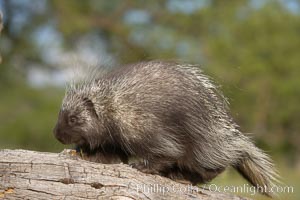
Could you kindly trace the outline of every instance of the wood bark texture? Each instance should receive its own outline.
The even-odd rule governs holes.
[[[124,200],[141,199],[155,200],[164,199],[192,199],[190,200],[201,199],[205,200],[209,199],[224,200],[226,199],[235,200],[247,199],[230,194],[212,192],[198,187],[192,190],[192,186],[186,184],[178,183],[167,178],[156,175],[145,174],[140,172],[125,164],[105,164],[95,163],[83,160],[70,150],[65,150],[61,153],[49,153],[24,150],[0,150],[0,199],[83,199],[120,199]]]

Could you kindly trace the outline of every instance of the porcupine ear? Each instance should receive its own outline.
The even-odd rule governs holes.
[[[87,106],[88,110],[94,115],[98,118],[99,118],[99,117],[95,109],[94,104],[90,99],[86,98],[82,99],[84,100],[84,105]]]

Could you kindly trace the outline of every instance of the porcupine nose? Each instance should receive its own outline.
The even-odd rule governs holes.
[[[65,144],[65,142],[63,138],[64,138],[63,135],[64,135],[62,130],[60,129],[58,124],[57,123],[53,130],[53,133],[56,139],[58,140],[63,144]]]

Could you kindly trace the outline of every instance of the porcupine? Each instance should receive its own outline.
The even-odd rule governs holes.
[[[272,161],[264,152],[255,146],[248,136],[241,133],[238,126],[233,120],[229,113],[226,99],[211,80],[196,66],[168,61],[148,61],[119,67],[101,75],[94,73],[87,74],[85,80],[71,83],[67,89],[59,114],[57,123],[54,129],[54,135],[61,142],[65,144],[73,143],[95,161],[109,163],[118,158],[126,163],[131,156],[143,160],[132,165],[143,172],[162,175],[174,179],[182,179],[189,180],[194,184],[207,182],[213,179],[227,167],[232,166],[246,179],[254,186],[268,188],[261,192],[267,195],[273,195],[268,191],[276,182],[278,177]]]

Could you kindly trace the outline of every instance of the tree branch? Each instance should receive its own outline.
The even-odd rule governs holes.
[[[155,175],[144,174],[124,164],[102,164],[89,162],[81,159],[69,149],[59,154],[53,153],[46,153],[23,150],[0,150],[0,198],[11,199],[120,199],[124,200],[137,199],[208,199],[218,199],[216,200],[232,199],[239,200],[243,198],[229,194],[220,193],[216,193],[196,187],[192,190],[192,186],[178,183],[166,178]]]

